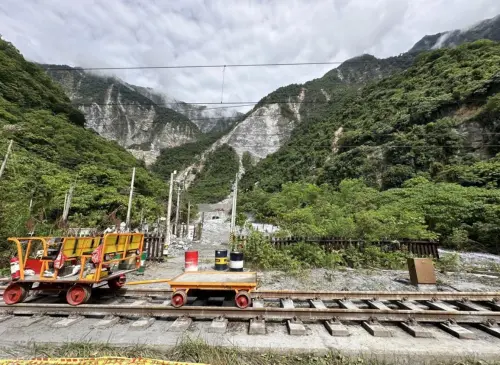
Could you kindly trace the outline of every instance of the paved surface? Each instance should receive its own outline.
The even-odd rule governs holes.
[[[350,335],[346,337],[332,337],[322,324],[305,324],[305,335],[289,335],[284,323],[266,323],[266,335],[248,335],[249,322],[229,322],[225,333],[213,333],[209,331],[212,321],[193,321],[185,331],[176,332],[171,330],[172,321],[157,320],[145,329],[137,328],[131,330],[134,320],[122,319],[106,328],[98,328],[96,325],[101,319],[85,319],[65,328],[55,328],[51,326],[61,319],[55,318],[44,318],[25,327],[19,327],[20,322],[30,319],[12,318],[0,323],[0,347],[14,348],[19,345],[26,345],[36,343],[90,342],[106,342],[117,345],[133,345],[140,344],[166,348],[174,346],[186,336],[204,340],[209,344],[223,346],[236,346],[249,349],[271,349],[279,351],[314,352],[339,351],[346,355],[376,357],[387,360],[403,359],[409,363],[415,363],[421,360],[454,359],[469,359],[500,360],[500,339],[490,336],[475,328],[467,327],[478,335],[476,340],[465,340],[456,338],[432,325],[424,325],[433,334],[434,338],[414,338],[396,326],[387,326],[392,337],[379,338],[371,335],[361,326],[352,324],[345,325]]]

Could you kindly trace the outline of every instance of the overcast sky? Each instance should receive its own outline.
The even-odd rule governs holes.
[[[378,57],[386,57],[404,52],[424,35],[469,26],[481,20],[500,14],[500,0],[284,0],[280,1],[204,0],[1,0],[0,5],[0,34],[15,45],[28,59],[39,62],[88,67],[145,66],[209,64],[273,63],[339,61],[364,53],[371,53]],[[115,71],[115,75],[130,83],[154,88],[180,100],[188,102],[220,102],[222,69],[178,69],[167,70]],[[332,66],[298,66],[288,67],[226,68],[224,101],[256,101],[277,88],[291,83],[301,83],[323,75]]]

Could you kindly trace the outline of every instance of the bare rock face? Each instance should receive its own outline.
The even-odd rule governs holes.
[[[49,75],[61,84],[63,88],[74,104],[86,115],[86,127],[94,130],[103,137],[117,142],[147,164],[152,164],[163,148],[175,147],[196,140],[200,134],[199,128],[184,115],[164,106],[160,105],[137,90],[135,86],[126,83],[116,78],[95,75],[76,68],[71,68],[67,66],[59,66],[45,65]]]
[[[277,104],[268,104],[257,109],[242,122],[235,127],[228,139],[228,144],[233,147],[240,157],[244,152],[248,152],[254,157],[258,159],[264,158],[268,155],[277,151],[288,139],[290,134],[297,122],[297,120],[281,115],[281,107]]]

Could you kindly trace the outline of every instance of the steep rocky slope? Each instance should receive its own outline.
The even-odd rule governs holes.
[[[74,105],[78,107],[86,116],[86,127],[94,130],[102,136],[108,139],[114,140],[134,154],[137,158],[142,159],[148,164],[152,163],[163,148],[178,146],[196,140],[200,134],[199,128],[184,115],[158,104],[138,91],[135,86],[126,83],[116,78],[99,76],[79,69],[66,66],[43,65],[50,76],[62,86]]]

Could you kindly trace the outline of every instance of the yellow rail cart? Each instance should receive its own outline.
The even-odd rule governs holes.
[[[121,288],[125,283],[126,279],[125,274],[137,270],[140,266],[140,258],[143,249],[144,237],[143,233],[113,233],[95,237],[60,237],[56,238],[44,237],[7,238],[17,246],[17,256],[11,259],[11,281],[4,291],[3,297],[5,304],[14,304],[22,302],[28,295],[30,291],[57,291],[65,295],[67,302],[72,305],[78,305],[87,302],[91,295],[91,289],[96,284],[107,282],[110,289],[115,290]]]
[[[201,290],[233,291],[236,293],[235,298],[235,302],[236,306],[242,309],[247,308],[251,302],[249,293],[255,289],[257,285],[257,277],[255,272],[231,272],[209,271],[201,272],[186,272],[177,276],[167,281],[173,291],[171,302],[172,306],[176,307],[180,307],[187,303],[187,292],[194,289]]]

